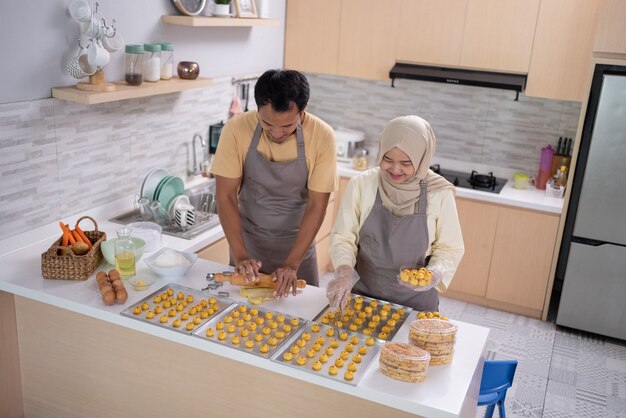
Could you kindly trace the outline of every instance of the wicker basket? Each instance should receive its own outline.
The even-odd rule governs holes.
[[[100,248],[102,241],[106,240],[106,233],[98,230],[97,222],[92,218],[88,216],[84,216],[78,219],[77,225],[84,219],[88,219],[93,222],[95,231],[84,231],[85,234],[94,245],[86,254],[78,256],[70,251],[64,251],[70,255],[58,255],[60,249],[65,249],[69,247],[61,247],[61,237],[41,256],[41,265],[43,277],[47,279],[74,280],[86,280],[95,270],[102,261],[103,256]]]

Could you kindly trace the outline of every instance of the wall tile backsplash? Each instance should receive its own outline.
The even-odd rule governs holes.
[[[399,79],[395,81],[396,88],[391,88],[391,81],[371,81],[325,75],[307,74],[311,85],[311,99],[309,110],[328,122],[334,127],[342,127],[364,131],[367,147],[377,151],[379,136],[387,121],[395,117],[414,113],[430,122],[437,138],[436,157],[477,163],[506,169],[523,171],[533,175],[538,167],[541,148],[548,144],[556,144],[559,136],[575,137],[580,113],[581,103],[531,98],[520,95],[519,101],[515,101],[515,92],[502,90]]]
[[[139,192],[145,174],[154,167],[162,167],[173,175],[185,177],[191,153],[191,140],[195,132],[207,137],[208,126],[226,118],[233,92],[230,78],[220,78],[207,88],[151,97],[87,106],[55,99],[46,99],[14,103],[0,104],[0,240]],[[514,93],[498,90],[396,79],[396,88],[391,88],[390,83],[311,74],[307,74],[311,85],[311,99],[308,109],[334,126],[364,130],[368,147],[376,149],[379,136],[386,122],[395,117],[407,114],[419,114],[432,124],[438,139],[436,155],[440,157],[526,171],[532,174],[538,166],[540,148],[562,136],[575,137],[581,103],[534,99],[521,96],[519,101],[514,101]],[[197,149],[198,162],[202,156]]]

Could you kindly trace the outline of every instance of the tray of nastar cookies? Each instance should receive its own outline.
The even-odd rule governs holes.
[[[190,334],[201,325],[217,315],[233,304],[232,300],[206,294],[198,290],[170,283],[122,311],[121,314],[128,317],[174,330],[181,333]]]
[[[341,311],[328,307],[314,319],[324,325],[329,325],[354,332],[358,332],[381,340],[388,341],[392,339],[413,309],[411,308],[396,304],[355,294],[352,294],[346,307]]]
[[[272,361],[284,364],[352,385],[356,386],[367,368],[382,346],[383,342],[375,338],[359,333],[333,327],[314,322],[309,322],[302,328],[298,334],[280,348],[276,354],[272,357]]]
[[[221,314],[197,329],[192,335],[247,352],[268,358],[286,341],[294,335],[307,321],[301,318],[243,303],[235,303]]]

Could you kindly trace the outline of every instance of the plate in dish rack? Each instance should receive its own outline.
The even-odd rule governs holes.
[[[140,196],[153,200],[154,194],[158,185],[168,174],[164,169],[157,168],[150,170],[144,179],[140,191]]]

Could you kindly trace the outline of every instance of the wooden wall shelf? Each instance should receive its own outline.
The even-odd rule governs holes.
[[[279,19],[236,18],[224,18],[201,16],[162,15],[162,23],[177,25],[199,27],[241,27],[264,26],[279,26]]]
[[[116,86],[116,90],[108,92],[99,92],[78,90],[75,86],[52,88],[52,97],[59,99],[88,105],[158,95],[188,90],[205,87],[212,84],[212,79],[200,77],[194,80],[185,80],[175,77],[169,80],[161,80],[155,83],[149,82],[144,82],[139,86],[129,86],[123,81],[117,81],[112,83]]]

